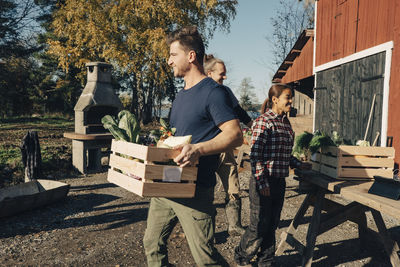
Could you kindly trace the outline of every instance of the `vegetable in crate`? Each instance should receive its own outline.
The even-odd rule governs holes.
[[[132,113],[127,110],[123,110],[118,114],[119,122],[118,127],[123,130],[125,130],[126,135],[127,133],[128,139],[126,141],[134,143],[138,143],[139,138],[140,126],[135,117]]]
[[[110,131],[110,132],[116,140],[125,140],[125,142],[128,138],[128,137],[125,132],[121,130],[118,126],[118,124],[115,119],[112,116],[108,115],[107,115],[102,118],[103,127],[108,130]]]
[[[160,123],[161,125],[159,129],[154,130],[150,131],[150,137],[154,139],[157,143],[160,140],[164,140],[168,138],[169,136],[173,136],[175,134],[176,130],[176,128],[170,128],[169,123],[164,120],[165,119],[160,118]]]
[[[313,134],[306,131],[305,132],[301,134],[295,138],[295,144],[293,150],[293,155],[297,158],[299,159],[306,156],[307,153],[306,152],[309,148],[309,146],[310,142],[314,135]]]
[[[321,133],[320,135],[314,135],[309,144],[309,149],[312,155],[313,154],[317,152],[319,148],[323,147],[332,146],[336,146],[336,145],[329,136],[324,135],[326,134]]]
[[[126,110],[121,110],[118,115],[118,120],[114,119],[112,116],[108,115],[104,116],[101,121],[102,121],[104,128],[109,130],[116,140],[121,140],[129,142],[136,143],[139,141],[140,126],[133,114]]]
[[[171,128],[167,122],[161,118],[160,117],[160,122],[161,126],[160,129],[161,135],[160,139],[162,140],[174,135],[176,131],[176,128]]]
[[[192,136],[193,135],[189,135],[185,136],[180,136],[174,137],[176,136],[171,136],[159,143],[158,147],[169,148],[171,148],[176,147],[181,145],[190,144]]]

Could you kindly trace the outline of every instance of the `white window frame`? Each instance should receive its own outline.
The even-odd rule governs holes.
[[[381,132],[381,141],[380,146],[385,148],[386,144],[388,124],[389,91],[391,67],[393,45],[393,41],[390,41],[361,51],[339,59],[317,66],[315,66],[315,52],[316,42],[314,42],[314,62],[313,72],[316,85],[316,81],[317,73],[337,66],[364,58],[373,55],[383,52],[385,52],[385,65],[384,76],[383,99],[382,111]],[[314,106],[313,127],[313,131],[315,131],[315,119],[316,101],[315,95],[316,93],[314,89]],[[315,18],[316,20],[316,13]]]

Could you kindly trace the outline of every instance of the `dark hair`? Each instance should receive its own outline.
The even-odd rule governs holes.
[[[274,96],[278,98],[282,93],[284,90],[288,89],[292,90],[291,86],[287,85],[289,84],[284,84],[276,83],[278,84],[273,84],[270,88],[268,93],[268,97],[264,102],[262,105],[260,112],[261,114],[265,113],[267,108],[272,108],[273,104],[272,99]]]
[[[204,44],[201,36],[198,31],[196,26],[187,26],[180,29],[174,31],[169,34],[167,38],[167,44],[170,45],[177,40],[181,46],[187,51],[193,50],[196,54],[196,58],[199,64],[203,65],[203,61],[205,50]]]
[[[220,59],[215,57],[211,54],[204,56],[204,70],[206,74],[213,71],[216,64],[219,63],[225,65],[224,61],[223,61]]]

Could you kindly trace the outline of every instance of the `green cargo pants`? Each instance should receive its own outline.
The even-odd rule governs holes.
[[[144,246],[147,259],[147,263],[149,267],[169,266],[167,251],[167,240],[178,219],[184,232],[193,257],[198,266],[229,266],[215,248],[213,244],[214,240],[215,208],[213,204],[214,192],[213,188],[204,188],[197,186],[196,191],[196,196],[191,199],[180,199],[152,198],[150,204],[147,221],[147,227],[144,237]]]
[[[224,190],[227,194],[226,199],[229,200],[235,200],[239,199],[239,193],[240,189],[238,171],[237,165],[234,154],[232,149],[220,154],[220,164],[216,172],[219,176],[221,180]]]

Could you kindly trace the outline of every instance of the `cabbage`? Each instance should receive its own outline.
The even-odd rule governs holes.
[[[108,129],[113,136],[117,140],[121,140],[129,142],[136,143],[139,141],[140,126],[135,117],[132,113],[127,110],[121,110],[118,115],[118,120],[114,119],[112,116],[108,115],[104,116],[101,120],[105,129]]]

